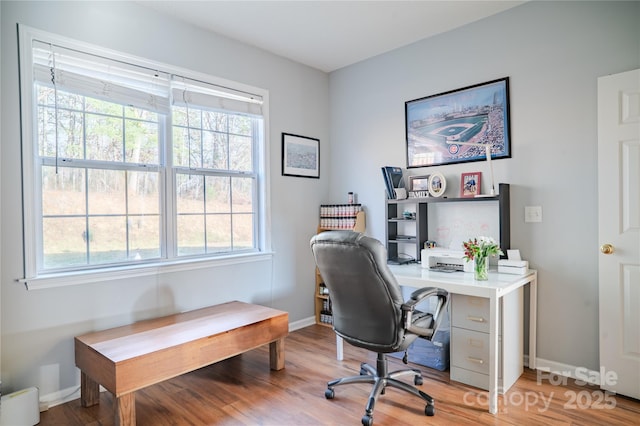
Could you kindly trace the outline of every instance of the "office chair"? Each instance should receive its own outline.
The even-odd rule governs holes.
[[[333,314],[333,325],[335,332],[351,345],[377,352],[376,369],[366,363],[361,364],[360,375],[329,381],[325,393],[326,399],[334,399],[334,386],[355,383],[370,383],[374,385],[369,396],[362,422],[365,426],[373,425],[373,411],[376,400],[389,387],[398,388],[421,398],[426,402],[425,415],[430,416],[435,414],[434,398],[409,384],[397,379],[401,376],[414,375],[414,384],[421,385],[423,380],[420,370],[410,369],[388,372],[387,353],[405,351],[404,363],[406,363],[406,350],[419,336],[431,340],[435,334],[448,300],[448,291],[436,288],[422,288],[413,292],[409,300],[404,301],[401,289],[388,267],[386,249],[379,241],[351,231],[327,231],[314,236],[310,243],[317,267],[329,292]],[[429,297],[435,297],[437,302],[434,313],[419,312],[415,305]]]

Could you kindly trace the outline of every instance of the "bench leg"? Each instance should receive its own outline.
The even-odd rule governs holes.
[[[283,369],[285,365],[284,342],[285,338],[282,338],[270,343],[270,368],[273,370],[279,370]]]
[[[116,398],[114,406],[115,411],[114,415],[115,421],[115,426],[135,426],[136,422],[135,403],[135,391],[127,394],[121,395],[120,397]]]
[[[99,404],[100,393],[99,390],[99,384],[96,382],[83,372],[81,372],[81,403],[82,407],[88,407]]]

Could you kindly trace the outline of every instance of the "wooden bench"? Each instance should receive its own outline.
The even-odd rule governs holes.
[[[235,301],[192,311],[139,322],[129,325],[83,335],[75,338],[75,364],[81,371],[81,403],[83,407],[99,404],[99,384],[114,395],[115,425],[135,425],[135,391],[259,347],[270,344],[270,367],[274,370],[284,369],[284,340],[288,333],[288,313],[262,306]]]

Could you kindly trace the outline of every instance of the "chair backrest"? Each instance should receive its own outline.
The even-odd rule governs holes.
[[[320,273],[328,289],[332,305],[333,325],[336,332],[351,344],[380,352],[394,352],[406,346],[405,335],[401,306],[404,302],[401,289],[387,265],[387,253],[385,247],[377,240],[352,231],[328,231],[314,236],[310,243]],[[410,334],[411,341],[415,340],[416,335]]]

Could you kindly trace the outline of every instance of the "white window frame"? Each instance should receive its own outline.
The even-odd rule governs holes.
[[[272,258],[271,246],[269,164],[269,94],[267,90],[110,50],[32,28],[19,24],[20,83],[23,172],[22,180],[23,192],[24,277],[21,281],[29,290],[128,278],[172,272],[268,260]],[[35,138],[36,134],[36,107],[33,101],[34,97],[32,47],[34,39],[123,62],[174,75],[178,75],[236,91],[253,94],[262,97],[263,136],[261,144],[257,144],[255,154],[255,172],[257,176],[257,216],[254,227],[257,250],[249,252],[217,254],[188,258],[178,257],[173,253],[175,229],[175,190],[173,186],[175,170],[169,155],[171,140],[167,135],[166,151],[160,154],[162,174],[165,180],[165,192],[160,194],[162,201],[162,225],[161,233],[165,234],[161,246],[161,251],[169,255],[158,262],[105,267],[98,265],[94,268],[74,271],[38,275],[37,262],[40,240],[38,233],[41,210],[36,194],[38,185]],[[168,115],[165,126],[160,132],[171,132],[171,121]]]

